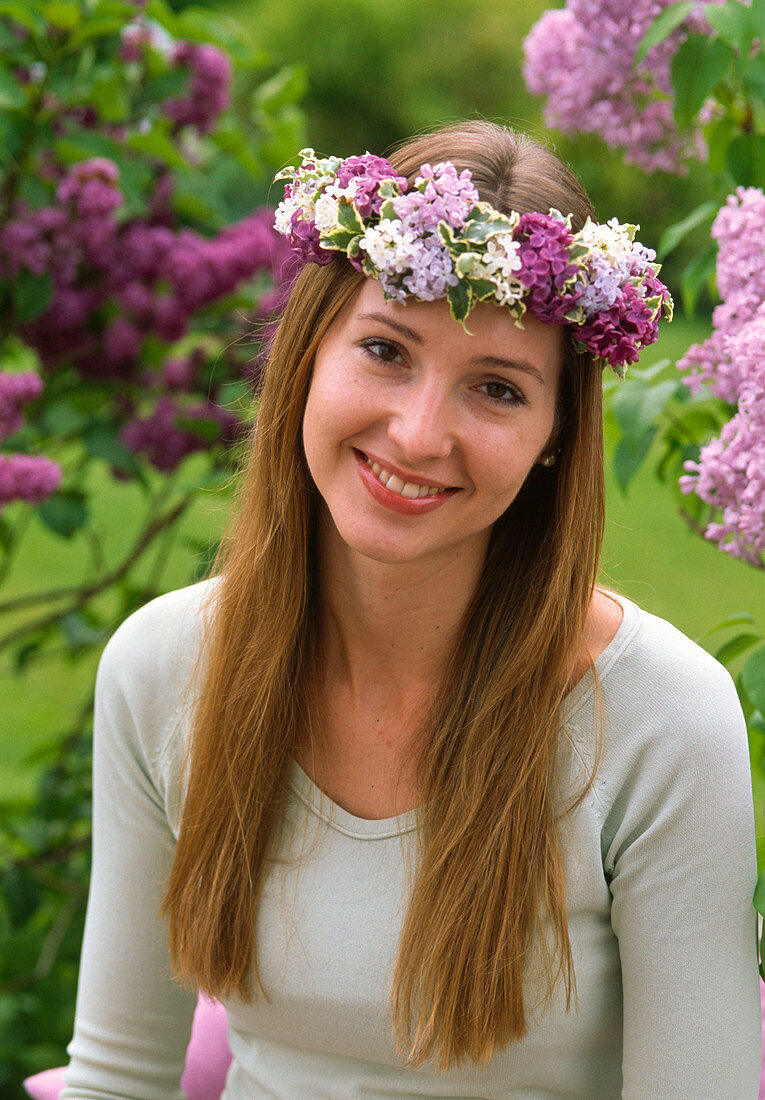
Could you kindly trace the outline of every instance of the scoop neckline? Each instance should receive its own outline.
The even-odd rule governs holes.
[[[396,816],[379,819],[362,818],[350,813],[333,800],[319,788],[293,757],[290,775],[290,786],[306,807],[335,831],[351,838],[372,840],[399,837],[417,829],[420,808],[415,808]],[[640,625],[640,607],[624,596],[609,590],[608,594],[622,607],[622,619],[612,639],[594,662],[596,677],[588,670],[565,697],[562,706],[562,714],[565,721],[571,718],[593,694],[596,681],[602,683],[623,651],[631,642]]]

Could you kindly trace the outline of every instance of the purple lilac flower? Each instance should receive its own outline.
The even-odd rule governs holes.
[[[179,42],[171,54],[172,63],[177,66],[187,66],[192,76],[187,95],[168,99],[163,104],[164,113],[179,126],[193,126],[202,133],[209,132],[230,102],[230,89],[232,74],[230,61],[223,52],[206,43]]]
[[[361,217],[365,219],[378,214],[383,201],[379,195],[379,185],[382,180],[389,179],[403,189],[406,185],[406,179],[397,175],[391,164],[385,159],[368,153],[362,156],[352,156],[343,161],[337,173],[337,183],[344,189],[352,179],[356,181],[353,202]]]
[[[110,214],[122,204],[123,199],[118,187],[119,170],[113,162],[105,158],[95,158],[74,165],[57,189],[56,198],[61,205],[72,204],[80,218],[108,218]]]
[[[582,288],[577,279],[578,267],[570,262],[568,249],[573,239],[571,232],[563,222],[551,216],[538,213],[522,214],[513,236],[520,244],[519,255],[522,264],[515,277],[527,288],[526,303],[535,316],[547,323],[561,323],[581,295]]]
[[[53,461],[43,456],[35,456],[20,454],[0,455],[0,508],[11,501],[20,499],[34,504],[45,499],[59,487],[62,477],[61,468]]]
[[[717,271],[717,286],[723,302],[713,310],[713,331],[710,337],[700,345],[692,345],[678,364],[678,369],[691,372],[684,381],[694,393],[706,383],[714,395],[731,404],[736,403],[741,385],[746,377],[749,367],[745,360],[739,360],[730,352],[730,338],[754,317],[765,298],[765,195],[760,188],[738,188],[734,195],[729,196],[714,221],[711,233],[718,242]]]
[[[765,343],[765,274],[761,260],[765,250],[765,196],[759,188],[740,188],[726,202],[716,218],[711,233],[720,243],[717,261],[718,287],[725,299],[713,312],[713,333],[703,344],[692,346],[677,366],[692,373],[684,380],[695,393],[705,384],[718,398],[736,405],[736,412],[717,437],[702,448],[698,462],[687,462],[680,484],[684,492],[692,492],[721,513],[720,521],[708,524],[705,536],[718,543],[721,550],[753,564],[761,565],[765,544]]]
[[[207,446],[201,438],[177,426],[177,419],[210,419],[219,422],[221,441],[227,444],[231,443],[242,429],[240,421],[232,414],[211,402],[201,406],[182,408],[170,397],[161,397],[150,417],[133,419],[123,426],[119,436],[127,447],[135,453],[144,455],[155,468],[164,471],[173,470],[186,456]]]
[[[14,374],[6,373],[0,374],[0,441],[21,428],[23,421],[22,406],[37,398],[42,391],[42,381],[39,376],[31,372]]]
[[[574,329],[574,338],[582,343],[591,351],[613,367],[638,362],[639,349],[656,341],[658,334],[658,318],[635,288],[629,284],[622,289],[618,299],[608,311],[602,312],[585,324]]]
[[[476,203],[481,199],[473,184],[469,170],[464,170],[458,174],[455,167],[448,161],[432,167],[428,164],[423,165],[416,183],[418,188],[405,195],[393,199],[393,207],[398,217],[416,231],[419,226],[424,231],[437,229],[438,223],[442,221],[457,229],[465,222]]]
[[[633,0],[628,5],[621,0],[568,0],[564,8],[545,12],[524,41],[524,77],[531,92],[546,96],[545,121],[565,132],[597,133],[609,146],[624,150],[625,158],[647,170],[682,171],[687,155],[703,156],[703,143],[698,133],[679,134],[674,121],[670,69],[671,59],[688,31],[707,30],[702,8],[713,0],[699,0],[685,22],[661,43],[651,49],[641,63],[635,66],[636,51],[648,27],[674,0]]]

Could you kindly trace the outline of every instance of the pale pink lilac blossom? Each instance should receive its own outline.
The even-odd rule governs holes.
[[[765,276],[762,259],[765,254],[765,195],[757,188],[740,188],[728,198],[715,220],[711,234],[718,240],[717,287],[725,300],[713,310],[713,334],[701,345],[693,345],[678,363],[679,369],[691,371],[685,382],[695,394],[705,385],[716,396],[737,409],[718,437],[702,448],[698,462],[687,462],[680,484],[684,492],[693,492],[721,513],[721,520],[708,524],[705,535],[727,553],[760,566],[765,550]]]
[[[636,67],[634,63],[639,45],[650,25],[674,0],[568,0],[564,8],[546,11],[525,38],[523,74],[529,90],[546,97],[545,122],[567,133],[597,133],[609,147],[624,150],[625,159],[649,171],[683,172],[687,156],[704,156],[704,142],[695,130],[679,133],[674,121],[670,63],[679,45],[688,33],[708,29],[702,10],[711,0],[699,0],[685,21],[667,39],[651,49]]]

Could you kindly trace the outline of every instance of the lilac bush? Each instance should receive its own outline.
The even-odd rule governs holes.
[[[6,678],[38,662],[91,660],[123,617],[164,589],[170,552],[181,539],[196,552],[196,569],[205,568],[214,545],[182,535],[178,526],[204,487],[228,484],[238,442],[253,421],[262,346],[294,275],[288,245],[273,231],[265,204],[273,171],[303,144],[300,75],[293,66],[265,77],[262,52],[217,16],[198,8],[173,12],[164,0],[88,0],[88,4],[28,0],[0,7],[0,587],[24,553],[29,522],[41,524],[49,538],[75,541],[81,567],[71,583],[54,568],[36,570],[28,591],[6,593],[0,603],[0,647]],[[59,698],[37,797],[28,807],[0,805],[0,1096],[17,1097],[23,1076],[63,1060],[70,1028],[89,871],[91,687],[84,698]],[[120,552],[111,545],[101,514],[92,515],[91,496],[102,472],[135,486]]]

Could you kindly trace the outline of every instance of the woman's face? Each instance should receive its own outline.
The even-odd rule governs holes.
[[[562,351],[562,327],[546,325],[527,314],[521,330],[502,307],[481,303],[468,317],[469,334],[450,316],[447,302],[386,302],[377,280],[368,280],[330,326],[317,352],[304,418],[303,439],[308,466],[331,519],[328,530],[352,552],[385,563],[401,563],[426,558],[452,560],[456,554],[485,555],[492,525],[512,502],[533,466],[544,456],[553,430]]]

